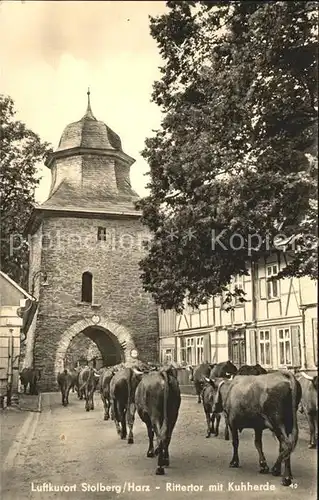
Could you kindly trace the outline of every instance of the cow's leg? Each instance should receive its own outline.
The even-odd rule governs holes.
[[[66,390],[66,395],[65,402],[67,406],[69,403],[69,396],[70,388],[69,386]]]
[[[275,434],[279,442],[279,454],[277,459],[271,471],[274,476],[279,476],[281,473],[281,465],[283,460],[286,461],[290,456],[291,450],[291,446],[287,435],[285,429],[283,425],[279,425],[275,430]],[[290,486],[292,477],[286,476],[282,479],[282,484],[285,486]],[[285,468],[286,470],[286,465]]]
[[[233,424],[231,427],[232,438],[233,450],[233,456],[229,466],[233,468],[238,468],[239,466],[239,462],[238,451],[239,443],[238,430]]]
[[[149,441],[149,445],[147,453],[147,457],[149,457],[151,458],[155,456],[154,449],[154,433],[152,424],[150,419],[148,415],[144,415],[144,421],[146,425],[148,434]]]
[[[198,399],[198,403],[201,403],[201,387],[200,383],[196,382],[195,383],[195,388]]]
[[[101,398],[104,408],[104,420],[108,420],[109,418],[109,410],[108,401],[102,391],[101,394]]]
[[[166,439],[163,440],[163,465],[165,466],[169,466],[169,446],[171,439],[171,433],[168,429],[168,434],[166,438]]]
[[[262,445],[262,432],[264,432],[260,429],[255,429],[255,438],[254,442],[259,456],[260,473],[267,473],[269,472],[269,468],[267,464],[266,459],[263,452]]]
[[[121,439],[126,439],[127,435],[126,418],[126,413],[125,409],[122,409],[121,413],[120,411],[121,419],[121,433],[120,435]]]
[[[226,415],[225,417],[225,440],[229,441],[230,437],[229,434],[229,426],[228,421]]]
[[[120,436],[121,432],[121,429],[119,423],[118,406],[117,406],[118,404],[116,400],[112,398],[111,405],[111,414],[112,414],[116,429],[117,432]]]
[[[216,420],[215,429],[214,435],[217,437],[219,434],[219,428],[221,417],[220,413],[215,415]]]
[[[316,447],[316,437],[315,439],[316,430],[315,426],[316,422],[316,418],[314,414],[306,412],[306,415],[308,422],[309,425],[310,439],[308,447],[310,449],[315,449]]]
[[[134,443],[133,432],[133,427],[134,423],[135,415],[136,408],[134,403],[131,402],[128,406],[126,415],[127,419],[127,424],[129,429],[128,440],[128,444],[132,444]]]
[[[90,411],[90,405],[88,389],[86,386],[84,390],[85,405],[85,409],[86,411]]]
[[[212,432],[213,422],[211,422],[210,413],[208,409],[206,408],[204,408],[206,418],[207,426],[207,431],[206,438],[209,438]],[[213,414],[212,417],[213,419]]]
[[[24,384],[24,394],[26,394],[27,390],[27,384]]]
[[[292,476],[291,465],[290,454],[288,458],[284,460],[284,475],[282,479],[282,484],[285,486],[290,486],[292,482]]]
[[[161,440],[159,441],[158,450],[158,465],[156,471],[156,475],[163,475],[165,474],[164,467],[164,462],[163,445],[163,441]]]
[[[94,410],[94,389],[90,391],[90,398],[89,396],[90,402],[90,410]]]

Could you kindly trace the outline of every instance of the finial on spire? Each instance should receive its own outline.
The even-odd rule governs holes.
[[[88,87],[87,95],[88,97],[88,101],[86,113],[84,116],[84,117],[89,118],[96,120],[92,112],[90,101],[90,88]]]

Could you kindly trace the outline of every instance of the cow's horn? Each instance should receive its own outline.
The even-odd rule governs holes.
[[[210,382],[211,380],[205,376],[204,375],[204,380],[205,378],[206,382]]]
[[[135,374],[140,375],[144,374],[145,373],[141,371],[136,368],[132,368],[132,369]]]
[[[313,377],[309,376],[309,375],[302,371],[303,372],[300,372],[303,377],[307,379],[312,381],[313,379]]]

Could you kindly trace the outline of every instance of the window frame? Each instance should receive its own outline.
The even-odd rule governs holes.
[[[261,329],[258,329],[258,361],[262,366],[270,368],[272,366],[272,362],[271,341],[271,329],[269,328],[265,328]],[[266,344],[270,345],[269,346],[269,363],[266,362],[266,355],[267,353],[266,348]],[[267,340],[264,336],[267,332],[269,336]],[[263,347],[264,361],[262,358],[262,345]],[[261,338],[261,334],[263,334],[264,338]]]
[[[180,356],[180,361],[185,363],[189,365],[196,366],[204,362],[204,335],[196,335],[194,336],[181,337]]]
[[[245,291],[244,286],[244,275],[240,275],[238,274],[232,278],[231,289],[233,293],[235,290],[235,288]],[[244,307],[245,303],[239,301],[239,297],[235,296],[234,298],[233,296],[234,302],[234,307]]]
[[[103,226],[98,226],[97,237],[97,241],[100,242],[105,242],[107,238],[106,239],[107,233],[107,228]],[[100,234],[103,234],[103,238],[99,237],[102,235]]]
[[[280,300],[279,280],[274,278],[278,275],[279,271],[277,263],[268,263],[270,264],[266,264],[266,275],[265,273],[266,279],[266,297],[268,301],[275,300]],[[276,285],[276,296],[274,293],[274,289]],[[276,271],[274,271],[274,268],[276,268]],[[268,272],[270,269],[270,273]]]
[[[294,366],[293,362],[293,358],[292,341],[291,326],[285,327],[287,326],[282,326],[284,327],[278,327],[277,330],[278,353],[278,366],[281,367],[292,367]],[[284,353],[285,359],[284,363],[281,363],[281,361],[280,356],[281,358],[280,345],[282,344],[284,345],[287,341],[287,340],[284,335],[286,331],[289,331],[289,345],[290,363],[286,363],[286,354],[285,345],[284,348]],[[280,337],[280,331],[283,331],[283,337],[281,340]]]

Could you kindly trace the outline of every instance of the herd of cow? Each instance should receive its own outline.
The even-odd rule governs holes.
[[[218,435],[221,416],[225,417],[225,440],[229,440],[229,430],[232,436],[233,454],[229,467],[239,467],[238,447],[239,443],[238,433],[247,428],[253,429],[255,433],[255,445],[258,453],[260,473],[268,473],[269,469],[262,449],[262,434],[264,429],[270,429],[279,441],[279,452],[278,457],[271,471],[274,476],[281,475],[282,462],[284,463],[283,486],[289,486],[292,481],[290,457],[297,443],[298,435],[297,410],[305,413],[309,424],[310,434],[309,448],[316,448],[317,394],[317,376],[311,377],[302,371],[296,375],[288,371],[274,371],[268,372],[258,364],[253,366],[244,365],[238,370],[230,361],[214,364],[204,363],[196,367],[187,367],[198,398],[198,403],[202,402],[207,422],[207,436]],[[136,410],[147,428],[149,443],[147,457],[158,456],[156,474],[164,475],[164,467],[169,465],[169,446],[180,408],[181,396],[176,367],[171,366],[162,366],[139,363],[138,367],[129,367],[124,364],[103,368],[98,371],[89,366],[71,370],[65,370],[59,374],[57,379],[62,395],[62,405],[67,405],[70,390],[76,391],[80,400],[85,398],[85,410],[89,411],[94,409],[94,392],[99,389],[104,408],[104,420],[112,419],[121,438],[133,443],[133,428]],[[158,444],[154,450],[154,433]]]

